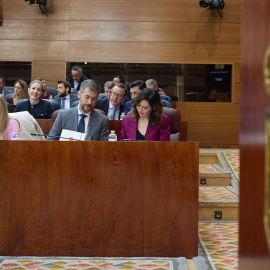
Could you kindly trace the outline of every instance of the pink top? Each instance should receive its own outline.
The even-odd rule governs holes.
[[[19,122],[17,120],[13,119],[9,119],[9,123],[7,131],[6,140],[12,140],[12,136],[15,130],[18,129],[20,130]]]

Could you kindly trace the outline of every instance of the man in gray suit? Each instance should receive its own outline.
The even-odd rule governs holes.
[[[108,125],[109,121],[108,117],[100,113],[94,109],[98,96],[100,90],[100,86],[93,80],[84,80],[78,93],[79,100],[79,105],[73,108],[65,110],[60,111],[46,140],[59,140],[62,130],[64,129],[86,133],[86,140],[91,141],[102,141],[107,140],[109,134]]]
[[[4,97],[8,94],[13,93],[13,91],[11,90],[7,90],[9,89],[5,88],[5,80],[1,75],[0,78],[0,95],[1,93]]]
[[[58,95],[55,96],[54,99],[60,106],[60,108],[70,108],[73,102],[78,100],[78,99],[77,95],[70,95],[71,90],[71,86],[69,82],[67,81],[58,81],[58,86],[57,91]]]

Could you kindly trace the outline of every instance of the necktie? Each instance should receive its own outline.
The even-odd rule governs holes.
[[[115,113],[116,107],[114,107],[111,114],[110,119],[111,120],[115,120]]]
[[[85,124],[84,119],[86,116],[87,115],[80,114],[80,118],[81,116],[78,127],[78,132],[85,133]]]
[[[61,101],[61,108],[65,108],[65,99],[67,98],[63,97]]]

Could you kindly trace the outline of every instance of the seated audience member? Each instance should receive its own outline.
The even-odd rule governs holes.
[[[125,104],[125,114],[127,114],[131,109],[132,105],[132,101],[135,97],[137,97],[140,92],[145,88],[146,88],[146,84],[142,81],[141,80],[137,80],[133,82],[129,85],[129,87],[132,100],[131,101],[127,101]]]
[[[81,83],[86,80],[89,79],[87,76],[82,73],[82,68],[78,66],[73,66],[71,70],[71,74],[69,76],[69,82],[71,85],[71,92],[77,93],[80,89]]]
[[[23,101],[16,105],[15,112],[26,111],[27,111],[36,119],[52,119],[53,109],[49,101],[48,101],[41,99],[44,91],[42,82],[37,80],[33,80],[30,84],[28,89],[29,99],[25,101]]]
[[[113,87],[111,92],[110,99],[99,99],[96,104],[95,108],[99,109],[105,112],[109,119],[112,120],[120,120],[120,117],[125,108],[125,106],[122,102],[124,101],[125,97],[125,93],[126,87],[124,84],[120,83]]]
[[[0,94],[2,94],[4,98],[7,94],[13,93],[13,91],[11,90],[7,90],[9,89],[5,88],[5,81],[4,77],[0,76]]]
[[[52,94],[49,90],[46,89],[46,83],[45,79],[41,77],[38,77],[34,79],[40,81],[43,83],[43,94],[42,99],[49,99]]]
[[[111,90],[115,85],[113,81],[107,81],[104,85],[104,91],[107,99],[109,99],[111,94]]]
[[[116,76],[115,76],[113,80],[113,82],[115,85],[121,83],[121,84],[125,84],[125,81],[123,76],[118,76],[120,75]]]
[[[216,102],[217,98],[217,90],[214,88],[210,88],[210,90],[205,94],[199,97],[198,101],[203,102]]]
[[[28,86],[25,81],[24,81],[20,79],[14,83],[14,93],[11,98],[9,98],[6,100],[9,104],[14,105],[16,105],[19,100],[23,99],[27,99],[28,97]]]
[[[161,101],[160,96],[157,91],[151,88],[145,88],[139,94],[133,101],[131,115],[124,117],[122,123],[122,127],[120,141],[125,139],[138,140],[168,141],[170,140],[170,121],[169,117],[163,114],[163,107]]]
[[[152,88],[157,91],[159,91],[157,92],[161,95],[166,95],[165,91],[163,90],[165,89],[159,88],[157,81],[153,79],[149,79],[144,83],[146,83],[146,87],[148,88]]]
[[[74,95],[70,95],[71,90],[71,86],[69,82],[65,81],[58,81],[58,85],[57,90],[58,95],[54,97],[54,100],[59,104],[61,108],[70,108],[73,102],[78,100],[78,97]]]
[[[44,133],[43,132],[41,128],[33,116],[27,111],[22,111],[24,112],[9,113],[9,117],[18,121],[20,126],[20,131],[22,140],[45,140],[45,137],[43,136],[35,136],[31,135],[31,133],[40,134],[42,135]]]
[[[93,80],[88,79],[84,81],[81,85],[80,91],[78,93],[79,101],[79,105],[70,109],[60,111],[46,140],[59,140],[59,137],[64,129],[86,133],[86,140],[91,141],[102,141],[107,140],[109,134],[108,125],[108,117],[102,114],[94,109],[96,103],[98,99],[98,95],[100,90],[100,86]]]
[[[12,138],[13,134],[16,129],[20,130],[19,122],[17,120],[9,118],[6,102],[3,96],[1,94],[0,96],[0,140],[12,140]]]
[[[115,85],[120,83],[125,85],[125,81],[123,76],[118,76],[120,75],[116,76],[115,76],[113,80],[113,81]],[[122,102],[125,103],[127,101],[131,100],[131,96],[129,91],[126,87],[125,93],[125,97],[126,96],[124,101]]]

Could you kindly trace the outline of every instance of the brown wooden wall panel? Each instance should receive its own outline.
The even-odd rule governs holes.
[[[232,145],[238,145],[239,143],[239,124],[223,123],[225,124],[197,124],[189,123],[188,126],[188,140],[191,141],[196,141],[199,137],[199,141],[201,145],[202,143],[209,144],[214,144],[221,145],[225,144]]]
[[[44,77],[45,80],[48,87],[57,87],[57,82],[60,80],[66,80],[66,74],[65,70],[66,66],[66,62],[64,61],[33,61],[32,66],[32,80],[33,80],[37,77]]]
[[[70,0],[59,0],[47,1],[48,3],[46,7],[46,16],[42,14],[37,5],[30,6],[25,1],[19,0],[13,0],[11,1],[2,1],[3,15],[3,20],[15,19],[16,20],[25,19],[54,20],[69,20],[69,4]]]
[[[229,44],[221,43],[187,43],[186,46],[185,50],[186,54],[185,56],[187,61],[194,63],[207,63],[205,64],[212,63],[214,64],[219,63],[225,64],[228,63],[240,63],[240,44],[235,44],[227,43]]]
[[[82,21],[89,20],[97,20],[102,21],[106,20],[111,21],[138,21],[143,22],[150,21],[173,22],[215,22],[220,23],[220,19],[216,11],[211,11],[199,7],[199,0],[170,0],[165,2],[161,0],[135,1],[128,0],[108,1],[104,0],[100,1],[71,0],[70,5],[70,20],[77,20],[79,14]],[[239,22],[240,18],[240,1],[226,0],[226,8],[224,11],[224,17],[221,22]]]
[[[237,63],[236,61],[233,66],[233,76],[232,80],[233,78],[233,83],[238,84],[240,83],[240,62]]]
[[[0,207],[0,255],[21,256],[69,256],[102,257],[182,257],[191,258],[198,255],[198,195],[199,155],[198,142],[80,142],[0,141],[0,155],[2,162],[0,163],[1,193],[0,201],[5,207]]]
[[[0,48],[8,48],[1,51],[1,61],[21,61],[42,60],[65,60],[68,53],[68,45],[66,41],[47,41],[25,40],[16,41],[10,40],[0,40]]]
[[[185,26],[183,23],[161,22],[131,22],[109,21],[75,21],[70,24],[70,29],[69,40],[77,40],[100,41],[113,41],[117,42],[122,41],[150,42],[152,41],[159,42],[185,42]]]
[[[184,3],[188,0],[180,1],[174,0],[170,0],[165,2],[161,0],[136,1],[128,0],[119,0],[111,1],[103,0],[99,1],[89,0],[88,1],[82,0],[70,0],[70,20],[78,20],[78,18],[83,21],[87,20],[110,21],[138,21],[142,22],[149,21],[169,21],[184,22],[185,18],[186,8]]]
[[[232,100],[234,104],[239,104],[240,102],[240,84],[234,84],[233,93],[232,98],[233,98]]]
[[[181,43],[137,42],[92,42],[82,41],[78,42],[74,41],[69,41],[69,55],[68,60],[72,62],[74,61],[89,62],[101,62],[136,63],[174,63],[181,62],[185,60],[185,44]]]
[[[217,123],[224,124],[239,124],[239,104],[235,104],[222,102],[211,103],[201,102],[203,103],[197,102],[177,102],[177,109],[181,110],[181,119],[188,121],[189,124],[194,123],[192,124],[200,123],[198,124],[204,123],[219,124]]]
[[[67,40],[69,36],[67,34],[69,31],[69,22],[67,21],[35,20],[3,20],[3,24],[0,30],[1,34],[0,40],[42,40],[46,41],[51,40]]]
[[[240,30],[240,23],[222,23],[224,24],[218,23],[185,23],[186,42],[203,43],[211,43],[209,42],[218,43],[240,43],[240,38],[239,34]]]

